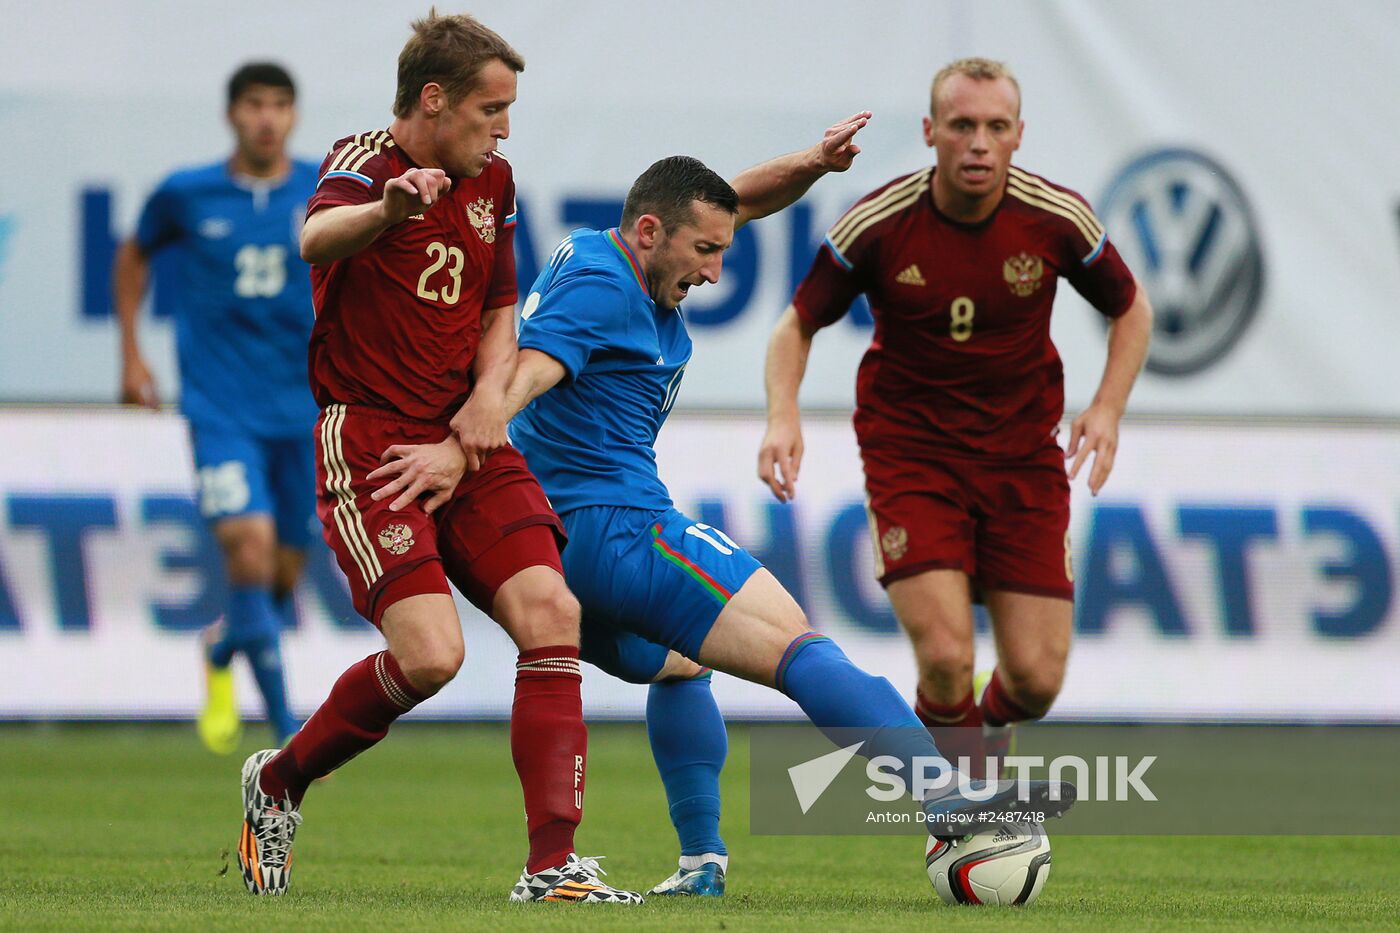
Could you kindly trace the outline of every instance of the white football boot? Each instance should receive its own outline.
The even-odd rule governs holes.
[[[607,873],[597,864],[600,857],[581,857],[571,853],[562,866],[543,870],[536,873],[523,872],[510,894],[510,902],[550,901],[555,902],[641,904],[643,900],[642,894],[615,888],[600,880],[599,876]]]
[[[726,869],[719,861],[710,861],[694,868],[680,867],[674,874],[647,891],[647,895],[720,897],[724,896]]]
[[[252,894],[278,896],[284,894],[288,886],[292,857],[291,848],[296,831],[303,818],[289,798],[279,801],[260,790],[259,781],[263,766],[279,752],[276,748],[256,752],[245,761],[242,772],[242,785],[245,816],[238,848],[239,860],[246,886]]]

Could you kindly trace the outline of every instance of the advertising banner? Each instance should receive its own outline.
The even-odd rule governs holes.
[[[1126,423],[1116,470],[1097,499],[1076,482],[1072,530],[1076,635],[1064,691],[1054,711],[1058,718],[1400,721],[1400,695],[1392,676],[1400,658],[1400,614],[1394,594],[1400,542],[1400,430],[1328,425],[1163,422]],[[219,615],[224,584],[216,548],[197,512],[184,422],[171,414],[94,410],[0,410],[0,717],[183,717],[197,710],[203,692],[197,633]],[[915,672],[909,648],[874,577],[859,458],[845,419],[809,416],[804,426],[807,454],[795,503],[780,505],[754,477],[761,417],[676,415],[668,422],[657,453],[677,506],[753,551],[793,593],[816,628],[834,637],[854,660],[912,695]],[[285,633],[284,654],[294,708],[309,713],[345,667],[383,646],[381,636],[351,610],[341,573],[319,541],[296,599],[296,624]],[[413,714],[430,717],[504,717],[510,712],[515,651],[501,631],[459,598],[467,645],[467,662],[456,681]],[[776,691],[717,676],[715,693],[730,716],[791,718],[801,714]],[[583,691],[589,716],[639,717],[647,692],[588,667]],[[978,636],[979,669],[995,663],[990,636]],[[241,699],[250,713],[258,709],[251,678],[242,681]]]

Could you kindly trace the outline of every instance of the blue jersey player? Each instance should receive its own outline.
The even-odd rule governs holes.
[[[625,680],[649,683],[648,731],[681,845],[680,870],[651,890],[657,894],[722,894],[728,857],[719,833],[719,774],[728,744],[707,680],[710,667],[778,689],[794,700],[819,728],[859,731],[861,755],[895,757],[911,775],[918,758],[936,760],[938,751],[912,710],[888,681],[858,669],[832,640],[811,630],[802,610],[771,574],[729,536],[678,511],[657,473],[653,443],[675,399],[691,347],[679,306],[691,287],[716,282],[737,225],[790,204],[824,171],[846,168],[857,150],[850,141],[868,113],[831,129],[822,145],[746,170],[731,186],[695,159],[675,156],[655,163],[633,184],[618,229],[575,232],[555,250],[522,307],[518,367],[507,397],[512,442],[521,449],[565,524],[571,544],[562,552],[566,580],[582,606],[582,657]],[[1052,792],[1048,782],[1029,782],[1023,803],[1012,781],[974,789],[979,800],[964,795],[968,784],[950,781],[923,799],[924,811],[935,817],[1007,807],[1062,812],[1072,800],[1072,788]]]
[[[314,316],[308,268],[299,255],[297,239],[306,204],[316,185],[318,164],[290,159],[284,147],[295,122],[295,89],[289,74],[276,64],[256,63],[240,68],[229,81],[227,116],[237,142],[232,158],[175,172],[162,182],[143,207],[135,236],[120,245],[116,262],[114,296],[122,333],[122,397],[125,402],[158,408],[157,389],[137,346],[136,322],[154,258],[162,296],[173,308],[180,373],[180,409],[188,421],[198,480],[199,507],[221,546],[230,586],[223,623],[205,633],[207,702],[198,722],[200,736],[214,752],[231,753],[241,733],[229,664],[238,652],[247,656],[280,745],[299,727],[288,707],[279,647],[282,619],[315,523],[313,426],[317,413],[307,382],[307,347]]]

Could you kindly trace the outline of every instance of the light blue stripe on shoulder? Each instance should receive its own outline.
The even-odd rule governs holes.
[[[1107,234],[1106,230],[1100,237],[1094,248],[1088,255],[1083,258],[1082,263],[1085,266],[1092,264],[1101,254],[1107,242]]]
[[[515,224],[517,221],[517,213],[513,213],[505,217],[502,223],[502,226],[509,226]]]
[[[848,271],[853,270],[853,265],[841,252],[835,245],[828,234],[823,241],[839,264]]]
[[[327,180],[339,177],[346,177],[354,179],[364,184],[368,187],[372,187],[374,181],[370,177],[357,172],[345,170],[339,170],[326,173],[318,183],[317,188]]]

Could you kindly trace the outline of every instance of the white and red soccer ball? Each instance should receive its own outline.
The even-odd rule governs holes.
[[[936,892],[945,903],[952,905],[1029,905],[1036,900],[1048,879],[1051,856],[1050,842],[1043,828],[1037,824],[1016,823],[998,825],[968,836],[947,842],[929,836],[926,854],[927,872]]]

